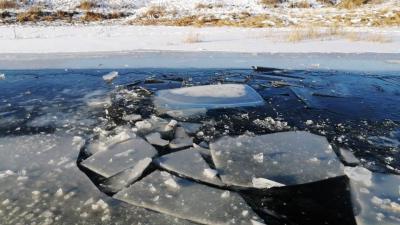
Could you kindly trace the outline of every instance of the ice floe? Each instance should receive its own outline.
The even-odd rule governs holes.
[[[253,178],[263,178],[287,185],[299,184],[316,181],[338,176],[343,175],[343,167],[330,145],[324,137],[319,136],[306,132],[282,132],[252,137],[245,135],[237,137],[224,137],[210,144],[211,151],[213,160],[220,174],[222,181],[227,184],[248,187],[253,187]]]
[[[194,148],[189,149],[180,151],[164,155],[156,160],[158,165],[165,169],[190,178],[212,184],[222,186],[223,184],[217,176],[217,171],[210,168],[206,161],[202,157],[200,153]]]
[[[166,172],[155,171],[146,177],[114,195],[115,198],[137,206],[143,207],[192,221],[202,224],[217,225],[227,225],[240,224],[247,225],[252,223],[251,220],[258,221],[262,221],[238,194],[233,192],[227,195],[225,191],[194,182],[174,176]],[[249,213],[242,214],[245,210]]]
[[[152,146],[142,139],[140,138],[134,138],[112,145],[111,147],[104,151],[99,152],[93,155],[82,162],[81,165],[94,172],[106,178],[108,178],[136,165],[140,161],[146,158],[150,158],[154,157],[157,153],[153,146]]]
[[[263,105],[264,101],[262,98],[254,89],[247,85],[237,84],[222,84],[220,85],[211,85],[188,87],[175,89],[161,90],[157,92],[154,98],[154,103],[158,112],[163,113],[173,112],[168,115],[189,115],[192,113],[197,113],[207,109],[230,108],[235,107],[256,106]]]
[[[118,77],[118,73],[117,71],[113,71],[107,74],[102,76],[103,80],[107,82],[111,82],[116,78]]]

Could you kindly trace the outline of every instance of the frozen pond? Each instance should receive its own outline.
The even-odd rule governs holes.
[[[0,71],[4,76],[0,82],[0,224],[152,224],[156,225],[181,224],[308,224],[396,224],[400,223],[400,78],[399,71],[363,72],[340,70],[293,70],[267,69],[259,72],[249,69],[130,69],[10,70]]]

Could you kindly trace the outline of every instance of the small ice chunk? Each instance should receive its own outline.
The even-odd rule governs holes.
[[[313,121],[312,120],[308,120],[304,123],[307,125],[312,125],[313,123]]]
[[[161,138],[161,134],[157,132],[155,132],[150,134],[149,134],[145,136],[146,139],[150,144],[163,147],[168,145],[169,143],[170,142]]]
[[[102,76],[103,80],[109,83],[113,81],[114,79],[118,77],[118,73],[117,71],[113,71],[105,75]]]
[[[217,176],[218,172],[216,170],[209,168],[207,168],[203,170],[203,173],[206,177],[211,178],[215,178]]]
[[[135,165],[140,161],[146,158],[150,158],[154,157],[157,153],[153,146],[152,146],[142,139],[137,137],[121,142],[111,146],[111,147],[104,151],[98,152],[82,162],[81,165],[106,178],[108,178],[129,168]]]
[[[357,182],[359,182],[363,184],[368,187],[370,187],[372,184],[372,172],[365,168],[360,166],[355,166],[357,167],[345,167],[344,171],[347,176],[351,179]]]
[[[56,197],[60,197],[63,196],[64,192],[63,192],[62,188],[59,188],[55,194]]]
[[[230,191],[225,191],[221,194],[221,198],[226,198],[230,197]]]
[[[123,115],[122,119],[125,121],[131,122],[140,120],[142,119],[141,115],[137,114],[126,114],[128,115]]]
[[[273,181],[268,179],[262,178],[255,178],[255,176],[252,180],[253,186],[254,188],[261,189],[267,188],[278,187],[285,186],[285,185],[278,182]]]
[[[152,128],[152,124],[149,121],[145,120],[143,121],[139,121],[135,123],[135,125],[138,130],[138,131],[145,130],[150,130]]]
[[[253,158],[256,162],[260,163],[263,163],[263,157],[264,159],[263,154],[262,152],[254,155],[253,154]]]
[[[352,152],[343,148],[339,148],[341,157],[344,161],[346,163],[349,165],[356,165],[360,164],[360,160],[356,158]]]
[[[1,73],[0,74],[0,80],[5,80],[6,78],[5,74]]]
[[[196,134],[202,125],[203,124],[197,123],[191,123],[185,122],[181,122],[180,125],[187,133],[192,135]]]
[[[169,187],[175,189],[180,189],[180,187],[178,183],[171,177],[172,178],[168,178],[170,179],[164,181],[165,184]]]

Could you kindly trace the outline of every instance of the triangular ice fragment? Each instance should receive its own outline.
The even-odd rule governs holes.
[[[174,176],[166,172],[156,171],[113,196],[115,198],[134,205],[147,208],[153,210],[180,218],[196,222],[201,224],[218,225],[248,225],[254,223],[251,221],[262,221],[252,210],[242,198],[241,196],[234,192],[226,191],[214,188]]]
[[[161,157],[155,160],[158,165],[165,169],[193,179],[216,185],[221,186],[224,184],[220,180],[217,175],[217,171],[210,168],[206,161],[205,161],[197,150],[191,147],[190,149],[168,154]]]

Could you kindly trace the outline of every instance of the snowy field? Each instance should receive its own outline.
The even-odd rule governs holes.
[[[127,52],[149,50],[182,51],[192,51],[205,52],[209,51],[253,53],[303,53],[308,52],[331,53],[363,53],[367,52],[382,53],[400,53],[400,30],[391,28],[350,28],[344,32],[350,35],[356,34],[358,38],[349,38],[345,35],[327,35],[295,41],[291,41],[290,37],[295,32],[303,32],[287,28],[233,28],[229,27],[215,28],[174,27],[162,26],[135,26],[113,25],[101,25],[85,26],[81,25],[71,26],[0,26],[0,53],[74,53],[103,52]]]

